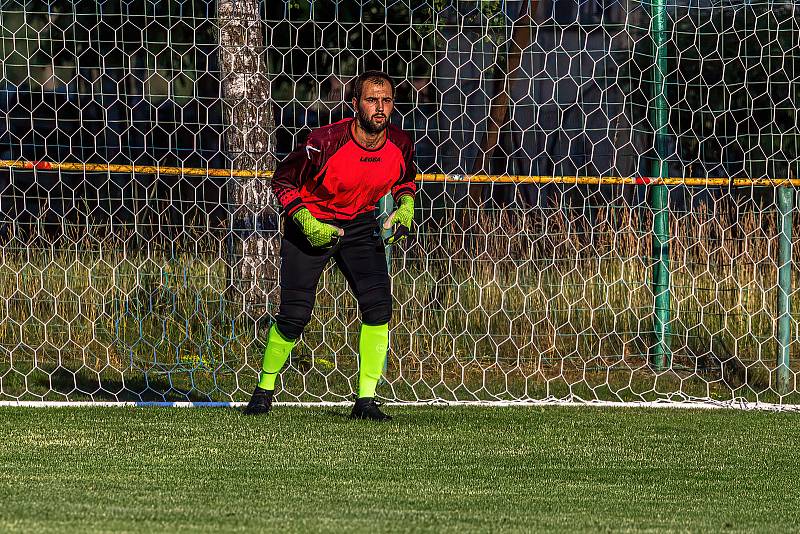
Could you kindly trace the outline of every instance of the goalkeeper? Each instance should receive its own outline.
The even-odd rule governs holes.
[[[312,131],[305,143],[298,146],[276,169],[271,185],[286,218],[282,239],[280,276],[281,302],[276,321],[270,328],[258,384],[245,410],[246,414],[267,414],[272,406],[276,377],[311,317],[318,281],[327,263],[333,258],[357,300],[362,323],[359,344],[359,392],[351,413],[351,418],[389,420],[374,401],[375,390],[383,368],[388,346],[388,326],[392,313],[392,296],[384,248],[377,222],[376,203],[390,191],[398,208],[387,220],[383,227],[394,229],[387,242],[391,244],[405,237],[412,223],[416,188],[412,141],[409,136],[389,122],[393,111],[394,83],[387,74],[379,71],[367,71],[354,80],[352,104],[355,109],[355,116]]]

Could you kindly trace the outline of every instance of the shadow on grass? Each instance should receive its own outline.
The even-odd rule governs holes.
[[[3,396],[9,396],[24,400],[69,401],[193,402],[226,401],[232,400],[230,396],[213,387],[206,391],[198,387],[197,381],[187,373],[159,374],[155,375],[132,371],[97,372],[84,368],[74,371],[63,367],[59,367],[48,371],[36,369],[27,375],[6,376],[3,381]],[[214,380],[203,379],[204,384]]]
[[[320,414],[325,416],[331,418],[342,420],[349,420],[350,412],[351,408],[348,406],[344,406],[339,408],[327,408],[319,411]]]

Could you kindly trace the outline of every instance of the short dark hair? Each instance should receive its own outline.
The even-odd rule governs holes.
[[[352,98],[359,101],[362,94],[364,83],[368,81],[374,83],[382,84],[384,81],[388,83],[394,97],[395,87],[394,81],[388,74],[382,71],[376,70],[368,70],[359,75],[353,82]]]

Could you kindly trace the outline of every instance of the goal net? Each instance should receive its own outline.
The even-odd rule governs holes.
[[[383,69],[397,80],[395,122],[415,137],[419,192],[415,237],[387,250],[395,302],[388,362],[377,395],[392,401],[680,401],[778,406],[800,405],[798,388],[796,208],[800,34],[796,3],[775,1],[653,0],[370,1],[242,0],[159,2],[1,0],[0,34],[0,401],[244,401],[256,382],[268,328],[279,304],[278,256],[281,221],[268,187],[273,167],[314,128],[350,116],[349,83],[363,69]],[[321,280],[314,316],[279,380],[278,401],[349,401],[357,387],[359,314],[342,275],[331,265]]]

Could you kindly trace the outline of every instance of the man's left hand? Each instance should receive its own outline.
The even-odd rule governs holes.
[[[414,197],[410,195],[404,195],[399,201],[399,207],[391,214],[387,218],[383,225],[384,229],[388,230],[395,226],[394,232],[389,237],[385,239],[385,244],[392,245],[404,239],[408,236],[413,221],[414,211]]]

